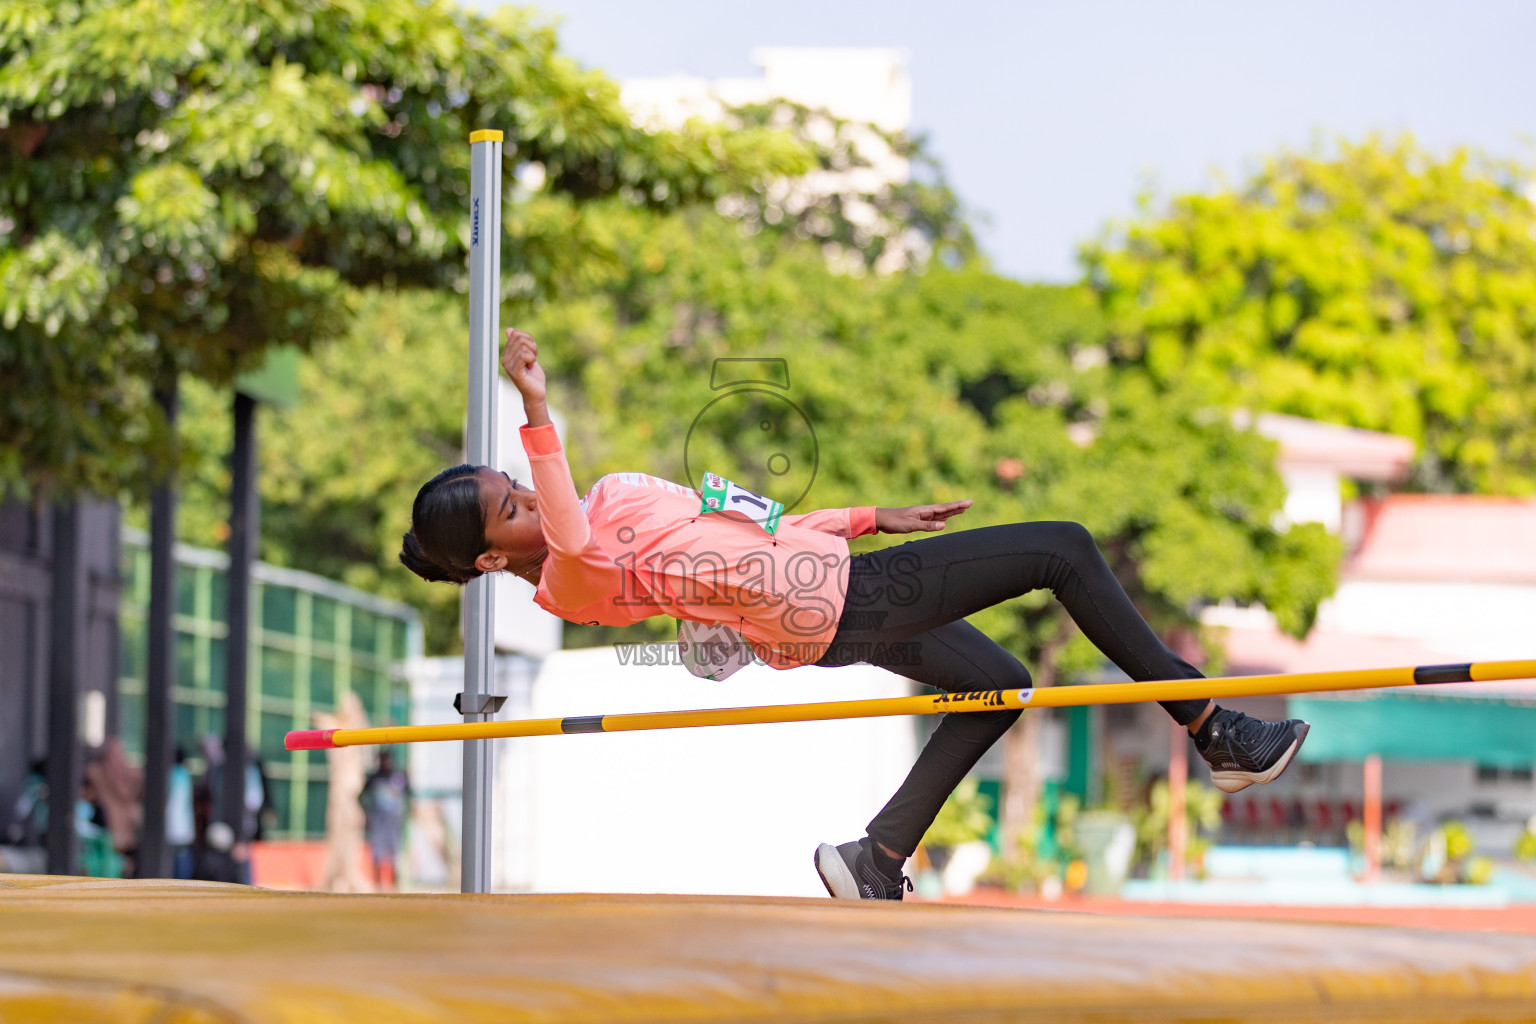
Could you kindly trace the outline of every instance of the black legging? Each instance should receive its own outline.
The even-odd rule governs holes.
[[[1202,677],[1200,672],[1165,647],[1138,613],[1083,526],[1069,522],[1029,522],[945,533],[852,557],[846,603],[833,642],[818,665],[833,666],[867,661],[945,691],[959,692],[1030,687],[1031,675],[1021,662],[963,618],[1036,589],[1050,588],[1088,639],[1135,681]],[[868,825],[869,836],[892,850],[911,856],[948,795],[987,750],[1019,718],[1019,710],[945,714],[898,791]],[[1163,706],[1180,725],[1197,719],[1207,700],[1163,702]]]

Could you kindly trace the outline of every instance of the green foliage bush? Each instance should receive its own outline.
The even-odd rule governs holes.
[[[1186,784],[1184,819],[1186,864],[1196,865],[1193,877],[1203,877],[1203,857],[1214,841],[1214,837],[1221,824],[1221,810],[1226,797],[1219,789],[1192,780]],[[1135,809],[1133,816],[1137,844],[1134,862],[1136,870],[1148,870],[1166,850],[1171,808],[1168,780],[1160,779],[1150,788],[1146,802]]]
[[[929,848],[952,849],[964,843],[986,838],[994,826],[995,820],[991,812],[992,798],[979,790],[979,783],[975,777],[967,775],[948,797],[921,842]]]
[[[1062,879],[1069,865],[1081,857],[1076,841],[1075,825],[1081,808],[1081,799],[1074,793],[1061,793],[1055,801],[1035,800],[1030,827],[1019,832],[1016,849],[1001,851],[978,880],[983,884],[999,887],[1008,891],[1028,894],[1039,890],[1048,879]]]
[[[1536,862],[1536,829],[1529,822],[1517,836],[1514,843],[1512,853],[1516,859],[1527,862]]]

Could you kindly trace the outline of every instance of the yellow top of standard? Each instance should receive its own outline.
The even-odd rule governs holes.
[[[494,130],[484,129],[472,132],[469,137],[470,144],[473,144],[478,142],[491,141],[499,142],[503,141],[503,132],[499,130]]]

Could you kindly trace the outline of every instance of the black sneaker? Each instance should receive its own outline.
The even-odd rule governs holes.
[[[1253,784],[1270,782],[1283,773],[1308,733],[1310,725],[1302,720],[1289,720],[1273,723],[1252,718],[1240,712],[1217,708],[1208,724],[1209,734],[1203,745],[1197,733],[1195,743],[1198,751],[1211,767],[1213,784],[1226,793],[1235,793]]]
[[[877,869],[868,845],[874,841],[866,837],[858,841],[846,843],[836,847],[823,843],[818,846],[814,860],[816,869],[830,895],[842,899],[858,899],[903,900],[903,891],[912,891],[912,883],[904,874],[893,880]]]

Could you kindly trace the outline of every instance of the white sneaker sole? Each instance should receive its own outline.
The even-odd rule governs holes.
[[[1289,764],[1309,731],[1310,727],[1309,723],[1304,723],[1297,728],[1298,736],[1281,757],[1268,769],[1262,772],[1224,771],[1212,771],[1212,782],[1219,789],[1227,793],[1235,793],[1251,785],[1268,783],[1281,775]]]
[[[828,892],[834,899],[861,899],[857,883],[836,848],[829,844],[823,843],[818,846],[814,859],[816,870]]]

